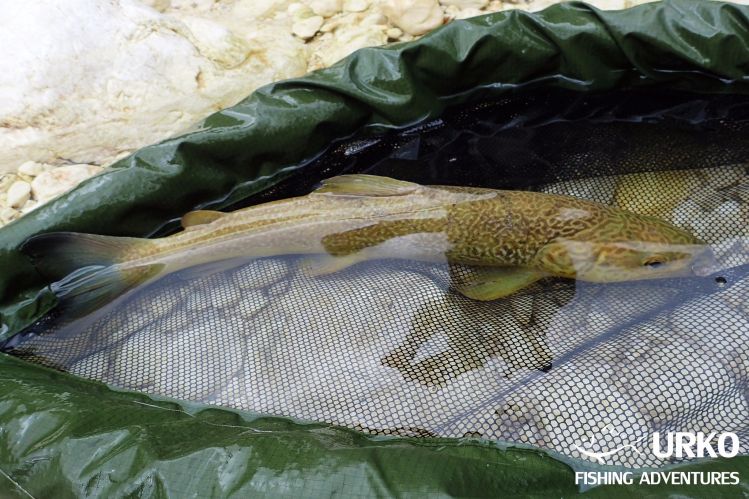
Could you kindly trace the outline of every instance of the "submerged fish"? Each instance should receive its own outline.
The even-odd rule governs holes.
[[[710,250],[691,234],[663,221],[573,197],[522,191],[505,191],[471,187],[429,186],[369,175],[345,175],[325,180],[321,188],[305,196],[276,201],[232,212],[197,211],[186,214],[181,221],[186,231],[154,240],[69,233],[50,233],[33,237],[23,247],[34,259],[40,271],[55,280],[66,277],[58,288],[72,305],[87,310],[104,303],[143,282],[192,266],[235,259],[297,254],[311,255],[304,268],[313,275],[332,273],[363,261],[391,258],[444,262],[472,266],[471,278],[455,279],[455,290],[478,301],[502,298],[544,277],[552,276],[596,282],[608,282],[691,275],[694,267]],[[73,270],[94,266],[81,273]]]

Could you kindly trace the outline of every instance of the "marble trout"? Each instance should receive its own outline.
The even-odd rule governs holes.
[[[200,211],[189,212],[181,219],[185,231],[157,240],[58,232],[31,237],[22,249],[33,258],[40,271],[51,279],[63,279],[67,297],[88,310],[105,303],[142,283],[188,267],[231,260],[294,254],[308,255],[303,268],[311,275],[329,274],[367,260],[395,258],[473,266],[472,279],[453,284],[457,291],[475,300],[492,300],[505,297],[540,279],[551,276],[594,282],[611,282],[693,275],[710,249],[691,234],[661,220],[574,197],[533,192],[447,186],[426,186],[384,177],[357,174],[326,179],[320,188],[307,195],[271,202],[232,212]]]

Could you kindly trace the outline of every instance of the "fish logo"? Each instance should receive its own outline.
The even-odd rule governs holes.
[[[646,437],[641,437],[633,442],[623,444],[612,449],[604,450],[594,450],[600,448],[599,441],[603,440],[605,436],[618,437],[621,433],[617,428],[612,425],[608,425],[601,430],[599,436],[591,435],[588,441],[582,445],[575,444],[574,447],[577,451],[586,456],[594,459],[600,464],[606,464],[606,459],[626,449],[630,449],[639,455],[643,452],[637,447]]]

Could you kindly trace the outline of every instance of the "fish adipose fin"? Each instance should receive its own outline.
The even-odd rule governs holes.
[[[59,232],[39,235],[29,239],[21,246],[21,251],[30,256],[35,267],[46,279],[57,282],[52,286],[62,305],[75,311],[75,315],[82,315],[107,302],[157,274],[164,265],[159,264],[129,268],[120,268],[118,264],[127,259],[136,246],[154,244],[151,240],[144,239]]]
[[[373,197],[401,196],[409,194],[423,187],[418,184],[410,182],[398,180],[386,177],[362,174],[350,174],[348,175],[341,175],[324,180],[321,187],[315,190],[313,194],[327,194],[331,195]]]
[[[204,210],[197,210],[186,213],[181,219],[181,224],[184,229],[188,229],[192,227],[201,225],[208,224],[224,216],[226,214],[218,211]]]
[[[535,270],[513,267],[471,267],[471,272],[464,274],[458,274],[453,267],[451,271],[451,284],[456,291],[469,298],[480,301],[490,301],[508,296],[546,276],[546,274]]]

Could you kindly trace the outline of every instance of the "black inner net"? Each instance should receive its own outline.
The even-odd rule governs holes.
[[[336,145],[293,177],[247,204],[309,193],[321,179],[344,172],[366,172],[424,183],[524,189],[577,196],[667,220],[711,244],[718,261],[710,276],[600,285],[548,278],[508,297],[490,302],[473,301],[451,290],[451,279],[472,273],[470,268],[396,260],[371,261],[328,276],[312,277],[301,271],[298,257],[272,257],[243,262],[220,272],[191,269],[170,275],[116,301],[89,316],[72,320],[55,311],[4,345],[5,350],[34,362],[129,389],[267,414],[337,424],[373,434],[479,438],[532,446],[593,462],[631,467],[659,466],[691,458],[653,455],[648,446],[654,432],[731,432],[749,443],[749,120],[749,98],[729,95],[707,96],[649,90],[591,94],[541,90],[521,92],[500,101],[450,111],[440,119],[399,131],[369,131]]]

